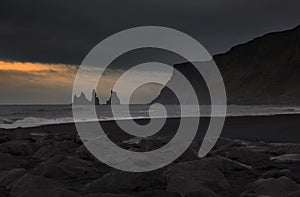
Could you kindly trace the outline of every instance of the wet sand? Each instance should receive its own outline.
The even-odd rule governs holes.
[[[260,116],[258,116],[227,117],[222,132],[221,136],[227,138],[248,140],[255,141],[278,142],[300,142],[300,115],[296,114],[289,115]],[[30,135],[30,133],[46,133],[61,134],[76,135],[77,133],[76,128],[74,123],[67,123],[65,124],[49,125],[30,128],[4,129],[0,129],[0,131],[17,137],[23,138],[24,135]],[[115,123],[115,121],[104,121],[100,123],[105,131],[120,138],[129,136],[120,129]],[[179,122],[179,118],[169,118],[166,124],[160,132],[164,135],[173,135],[177,128]],[[205,133],[210,118],[203,117],[200,121],[200,125],[197,133],[201,136]],[[149,121],[145,119],[136,120],[137,123],[141,124],[145,124]],[[87,126],[90,123],[79,123]],[[127,121],[126,119],[121,121]]]

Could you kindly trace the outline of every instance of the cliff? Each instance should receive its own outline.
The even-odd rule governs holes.
[[[214,56],[214,59],[219,68],[224,80],[229,104],[300,104],[300,30],[300,26],[290,30],[280,32],[270,33],[258,38],[256,38],[248,42],[234,47],[226,53]],[[195,88],[202,104],[207,104],[207,93],[201,77],[195,70],[190,63],[184,63],[173,66],[174,68],[184,74],[191,82]],[[176,100],[168,88],[163,88],[160,94],[153,102],[157,102],[165,104],[176,104]],[[173,75],[168,83],[172,83],[177,77]],[[205,92],[204,96],[198,92]]]

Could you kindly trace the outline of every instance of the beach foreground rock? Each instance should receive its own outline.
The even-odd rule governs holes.
[[[204,189],[212,193],[216,192],[221,193],[230,191],[230,184],[219,169],[213,166],[207,165],[201,160],[197,160],[199,161],[194,161],[182,163],[177,164],[171,167],[167,170],[168,184],[166,189],[169,191],[177,192],[183,196],[191,192],[195,192],[201,190],[199,189]]]
[[[7,153],[0,153],[0,171],[4,170],[8,170],[16,168],[20,168],[25,165],[26,165],[27,162],[23,160],[20,160],[15,158],[11,155]]]
[[[281,197],[293,192],[300,190],[300,185],[288,178],[283,176],[277,179],[273,178],[264,179],[260,179],[250,184],[246,187],[246,192],[243,193],[244,196],[256,196],[265,195],[277,197]]]
[[[152,189],[160,189],[158,188],[164,189],[166,182],[164,176],[160,171],[156,171],[145,173],[135,173],[123,172],[114,170],[95,180],[87,184],[83,189],[84,193],[95,193],[99,192],[108,193],[115,193],[130,192],[128,193],[137,192],[148,191]]]
[[[158,196],[165,197],[194,197],[203,196],[207,197],[224,196],[257,196],[261,195],[274,196],[299,196],[300,190],[299,144],[293,144],[254,142],[220,138],[212,151],[205,158],[199,158],[196,154],[202,139],[196,140],[182,156],[168,166],[158,170],[142,173],[132,173],[115,170],[94,158],[76,136],[61,133],[58,135],[50,134],[32,139],[23,138],[19,136],[30,136],[18,134],[18,138],[5,137],[0,143],[0,184],[0,191],[4,196],[21,197],[49,196],[60,197],[80,197],[129,197],[133,196],[142,197]],[[154,137],[145,139],[136,138],[119,141],[127,149],[139,151],[150,151],[169,142],[167,137]]]

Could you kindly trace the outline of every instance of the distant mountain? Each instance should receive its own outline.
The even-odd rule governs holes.
[[[300,104],[300,26],[290,30],[280,32],[270,33],[243,44],[234,47],[226,53],[214,56],[214,59],[220,70],[223,77],[227,93],[228,103],[231,104]],[[173,66],[178,70],[189,78],[195,89],[199,90],[199,94],[203,104],[207,103],[207,88],[203,85],[203,81],[199,75],[190,63],[184,63]],[[172,93],[169,89],[165,87],[157,98],[152,102],[157,102],[165,104],[174,104],[178,101],[172,97]],[[171,84],[174,79],[174,74],[168,83]],[[204,92],[206,94],[200,94]]]

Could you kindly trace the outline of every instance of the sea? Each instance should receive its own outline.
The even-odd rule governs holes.
[[[44,125],[68,123],[74,122],[73,113],[73,109],[81,115],[81,119],[77,119],[77,121],[96,121],[94,120],[102,121],[115,120],[132,119],[155,118],[178,117],[182,117],[181,112],[178,108],[178,106],[169,105],[165,106],[167,113],[163,113],[161,106],[151,107],[148,105],[131,105],[129,108],[131,113],[128,113],[128,105],[113,106],[118,113],[112,114],[111,111],[111,106],[107,105],[102,105],[96,106],[96,117],[90,117],[86,107],[79,107],[72,109],[71,105],[0,105],[0,128],[8,129],[12,129],[20,127],[23,128],[34,127]],[[211,114],[211,106],[199,106],[200,111],[196,108],[192,106],[185,108],[185,117],[195,117],[200,115],[202,117],[224,115],[228,117],[233,116],[269,116],[283,114],[300,114],[300,106],[257,105],[228,105],[226,114]]]

